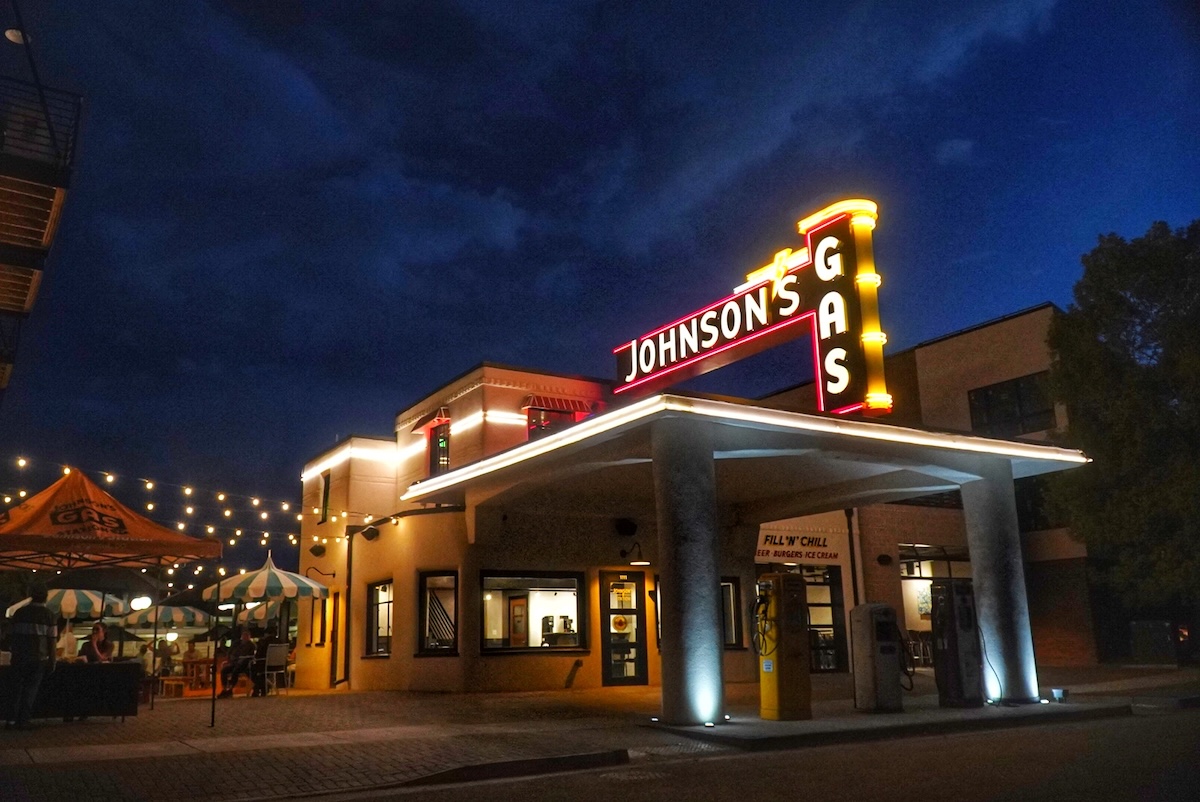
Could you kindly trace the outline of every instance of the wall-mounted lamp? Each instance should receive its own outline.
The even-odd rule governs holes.
[[[324,545],[318,543],[311,546],[309,550],[311,554],[315,557],[322,557],[326,554],[326,549]]]
[[[640,542],[635,541],[628,549],[624,549],[619,552],[622,558],[634,557],[630,560],[630,566],[649,566],[651,563],[643,557]]]

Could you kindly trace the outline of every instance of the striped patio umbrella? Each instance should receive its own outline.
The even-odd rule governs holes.
[[[156,606],[133,612],[121,619],[121,625],[132,628],[148,628],[158,624],[166,626],[188,626],[207,627],[210,620],[209,614],[199,609],[189,606]]]
[[[122,615],[128,612],[128,605],[120,598],[100,591],[77,589],[56,589],[48,590],[46,606],[51,611],[63,618],[99,618],[105,615]],[[18,609],[30,603],[31,599],[27,598],[9,607],[5,615],[9,617]]]
[[[276,568],[269,554],[263,567],[255,571],[226,578],[202,591],[202,599],[206,601],[256,601],[287,598],[326,598],[330,594],[327,587],[303,576]]]
[[[263,622],[278,618],[281,609],[283,605],[283,599],[274,599],[264,603],[258,604],[251,608],[244,610],[237,615],[237,623],[258,622]]]

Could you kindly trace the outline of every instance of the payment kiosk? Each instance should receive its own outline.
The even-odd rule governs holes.
[[[760,717],[769,720],[803,720],[811,718],[811,692],[809,627],[806,584],[801,574],[776,573],[760,576],[754,611],[755,622],[754,645],[759,656],[760,672]]]
[[[851,612],[851,635],[853,650],[855,709],[869,712],[902,712],[901,674],[903,669],[904,650],[897,623],[895,610],[890,605],[879,603],[868,603],[855,606]]]

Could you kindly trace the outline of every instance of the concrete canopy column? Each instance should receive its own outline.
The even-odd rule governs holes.
[[[983,671],[986,697],[992,701],[1011,703],[1037,702],[1039,692],[1028,607],[1011,466],[1007,460],[981,460],[978,472],[983,478],[961,485],[961,492],[973,578],[973,588],[984,660]]]
[[[716,722],[723,709],[721,614],[715,475],[710,432],[705,425],[673,418],[655,421],[651,432],[654,484],[656,503],[660,596],[662,695],[662,718],[666,723],[686,725]]]

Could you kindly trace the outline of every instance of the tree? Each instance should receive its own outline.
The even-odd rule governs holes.
[[[1094,462],[1055,478],[1050,495],[1102,567],[1102,578],[1135,607],[1193,605],[1200,603],[1200,219],[1174,232],[1163,222],[1155,222],[1143,237],[1127,241],[1113,233],[1099,238],[1098,247],[1082,257],[1084,273],[1074,289],[1074,303],[1052,323],[1048,341],[1056,356],[1051,375],[1052,392],[1067,408],[1070,444],[1082,449]]]

